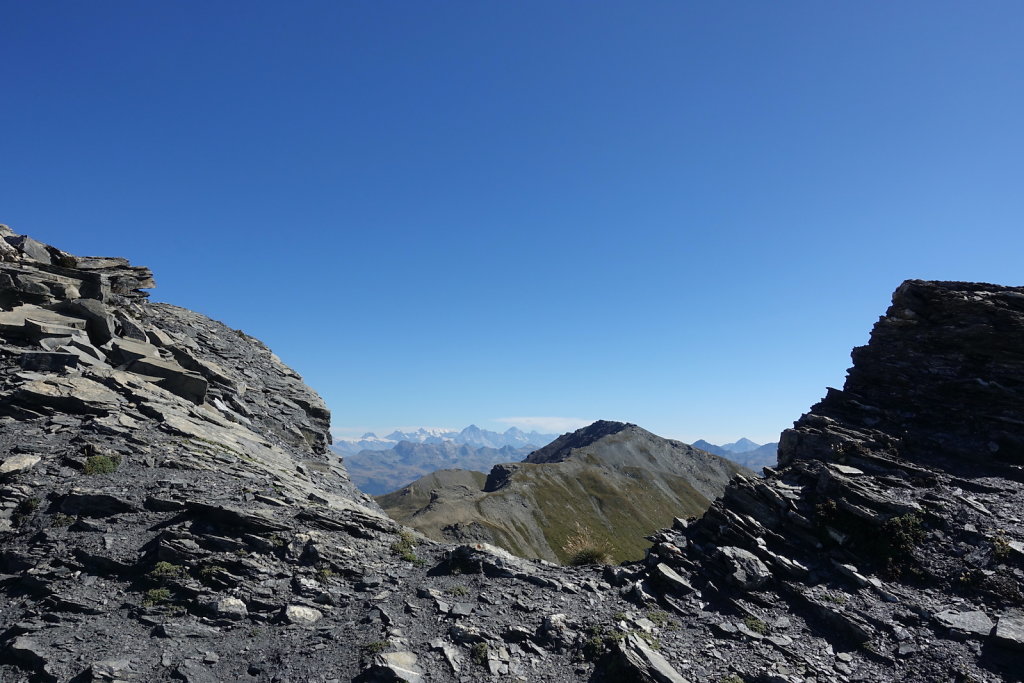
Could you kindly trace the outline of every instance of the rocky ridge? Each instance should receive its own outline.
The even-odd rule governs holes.
[[[400,528],[351,486],[343,469],[325,454],[328,416],[317,396],[259,342],[200,315],[144,299],[152,276],[120,259],[78,259],[2,228],[0,242],[0,506],[0,679],[7,681],[480,681],[843,681],[1020,680],[1022,539],[1020,455],[1024,290],[962,283],[907,282],[856,361],[845,390],[830,394],[782,437],[780,467],[764,479],[742,478],[699,520],[680,520],[655,536],[646,561],[619,567],[564,568],[520,559],[484,545],[438,545]],[[122,340],[150,345],[143,356]]]
[[[586,550],[586,558],[601,553],[617,561],[641,559],[648,544],[644,536],[671,522],[674,515],[695,515],[703,512],[737,472],[752,474],[727,460],[676,441],[661,438],[633,424],[601,420],[563,436],[528,455],[524,461],[495,464],[486,478],[457,470],[437,471],[377,500],[390,516],[436,540],[487,542],[522,556],[564,563],[581,560],[580,552]]]

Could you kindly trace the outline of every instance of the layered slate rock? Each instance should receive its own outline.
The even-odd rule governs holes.
[[[398,526],[351,486],[343,467],[327,453],[329,415],[317,395],[258,341],[198,314],[144,298],[152,276],[120,259],[82,259],[0,228],[0,432],[0,679],[7,681],[481,681],[903,681],[1020,679],[1021,480],[1012,445],[1022,383],[1014,350],[1022,347],[1013,289],[951,283],[910,283],[896,296],[896,311],[910,308],[920,321],[877,333],[854,367],[890,376],[884,393],[866,381],[829,397],[796,424],[783,465],[764,479],[743,477],[699,520],[680,519],[656,535],[646,561],[621,566],[565,568],[523,559],[484,544],[438,545]],[[181,395],[131,364],[149,358],[175,363],[207,381],[206,395]],[[24,357],[74,348],[98,362],[44,364]],[[958,382],[978,378],[992,395],[955,391]],[[952,348],[970,336],[970,353]]]
[[[1019,639],[1010,636],[1023,605],[1024,554],[1016,552],[1024,535],[1024,470],[1021,466],[1024,431],[1024,289],[974,283],[907,281],[895,292],[892,305],[874,328],[869,345],[853,350],[854,363],[843,390],[829,389],[826,397],[781,435],[778,467],[765,480],[739,479],[701,519],[656,534],[644,575],[652,578],[664,562],[704,594],[732,606],[734,627],[752,619],[766,626],[756,641],[776,632],[770,625],[785,615],[792,629],[795,615],[833,650],[854,649],[842,666],[852,675],[881,667],[884,679],[925,680],[1018,680],[1021,668],[1010,650]],[[751,574],[736,561],[739,555],[768,569],[755,571],[757,582],[737,577]],[[816,666],[806,661],[800,668],[812,672]],[[1008,624],[999,637],[996,622]]]

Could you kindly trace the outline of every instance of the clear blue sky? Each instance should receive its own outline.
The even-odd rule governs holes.
[[[819,2],[313,1],[35,2],[1,0],[0,16],[0,222],[77,254],[124,255],[154,269],[159,286],[152,297],[203,312],[263,339],[327,399],[338,432],[412,425],[502,427],[504,417],[619,419],[683,440],[772,439],[844,377],[851,347],[864,343],[895,288],[906,277],[1024,283],[1024,2]]]

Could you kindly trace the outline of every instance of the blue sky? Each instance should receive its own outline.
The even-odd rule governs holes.
[[[977,280],[1024,285],[1024,4],[1017,2],[600,2],[176,1],[0,2],[0,222],[77,254],[123,255],[154,269],[159,286],[152,298],[197,310],[263,339],[327,399],[339,433],[407,426],[567,426],[597,418],[633,421],[659,434],[689,440],[772,439],[844,377],[852,346],[863,344],[895,287],[906,278]]]

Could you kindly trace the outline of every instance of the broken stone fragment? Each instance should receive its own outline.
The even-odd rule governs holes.
[[[86,327],[86,321],[79,318],[64,315],[33,304],[22,304],[9,311],[0,311],[0,333],[24,338],[28,333],[26,326],[30,324],[34,333],[38,334],[44,325],[50,325],[73,330],[84,331]]]
[[[176,639],[183,638],[206,638],[216,634],[218,629],[193,622],[187,621],[178,621],[174,622],[168,622],[158,625],[153,632],[159,637]]]
[[[245,602],[238,598],[232,597],[220,597],[208,603],[208,607],[213,614],[219,618],[235,620],[240,620],[248,617],[248,611]]]
[[[6,651],[11,657],[46,676],[45,680],[56,680],[53,676],[46,675],[49,653],[38,641],[26,636],[20,636],[6,644]]]
[[[116,327],[114,318],[108,307],[96,299],[83,299],[79,298],[61,302],[56,306],[57,310],[70,316],[86,320],[86,330],[93,344],[101,346],[114,338]]]
[[[24,235],[12,235],[3,237],[3,238],[9,245],[17,249],[25,257],[38,262],[48,264],[52,264],[52,256],[44,244]]]
[[[136,672],[132,669],[132,665],[130,659],[109,659],[92,663],[90,670],[93,681],[128,681],[136,679]]]
[[[723,546],[718,549],[717,557],[726,567],[726,580],[735,586],[743,590],[755,590],[765,585],[772,577],[771,572],[761,560],[747,550],[731,546]]]
[[[673,592],[680,594],[688,594],[694,592],[693,586],[685,579],[672,569],[663,563],[659,563],[654,569],[652,573],[656,581]]]
[[[77,354],[62,352],[23,352],[19,359],[20,365],[23,369],[41,372],[56,373],[63,372],[69,369],[77,368],[80,360]]]
[[[688,683],[686,679],[676,671],[662,655],[654,650],[637,634],[632,634],[615,644],[614,656],[605,665],[608,669],[609,680],[631,681],[637,683]]]
[[[114,338],[111,342],[111,358],[115,364],[129,364],[137,360],[145,358],[159,358],[159,352],[157,347],[148,343],[130,339]]]

